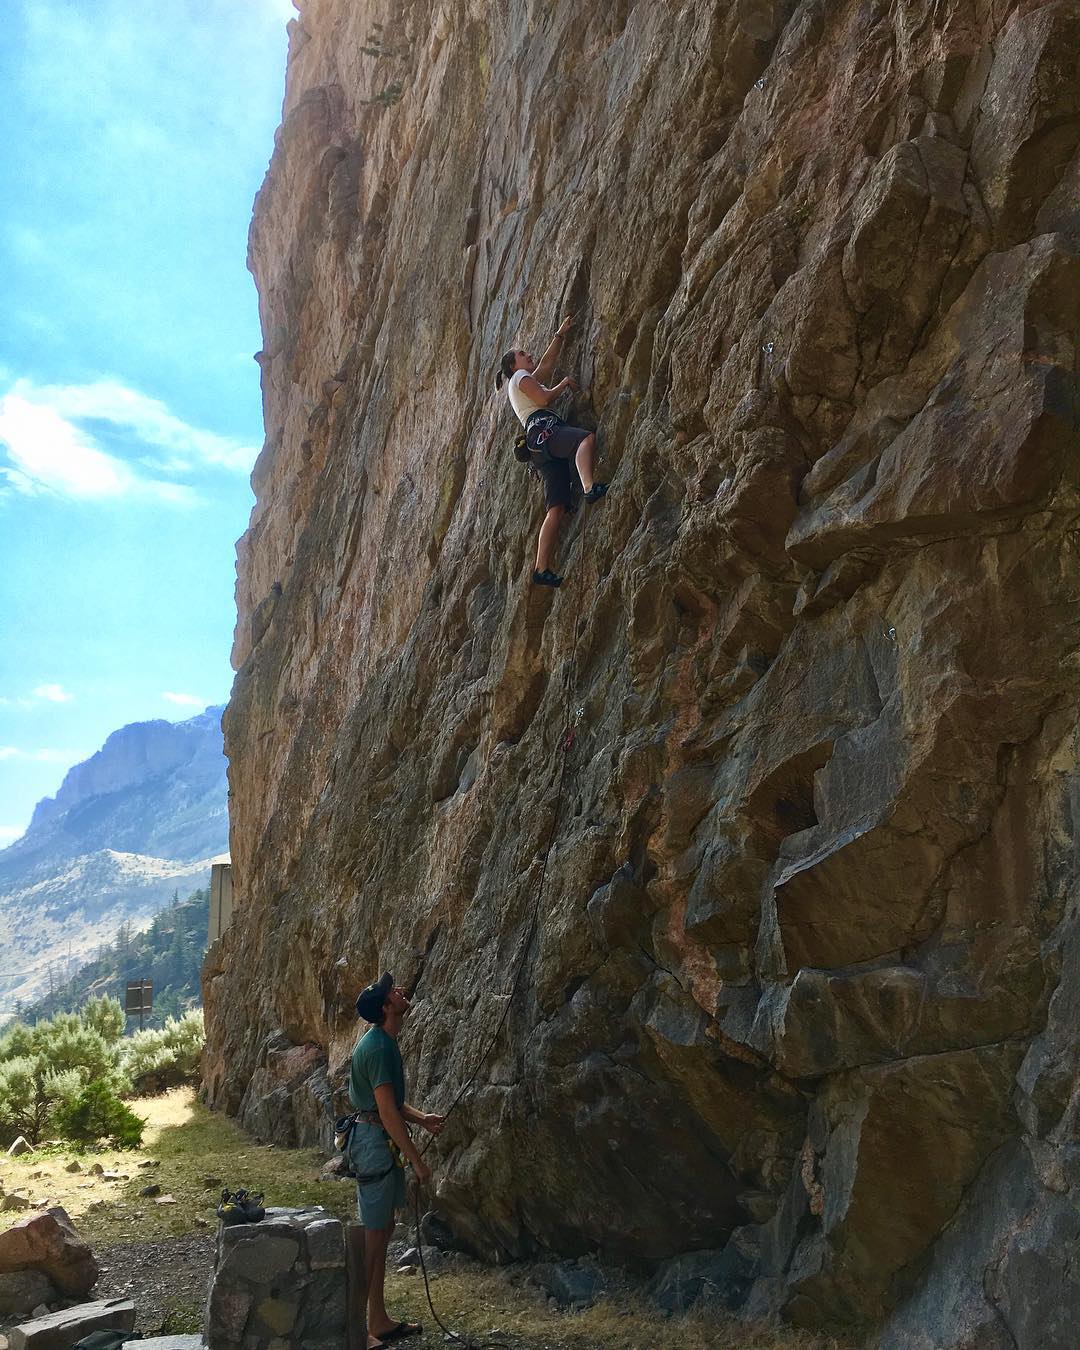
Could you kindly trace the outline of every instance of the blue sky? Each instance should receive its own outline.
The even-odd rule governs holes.
[[[0,60],[0,284],[4,298],[0,330],[0,848],[24,830],[36,799],[56,791],[66,769],[98,748],[110,731],[133,720],[187,717],[229,695],[235,545],[253,504],[247,478],[262,436],[256,351],[260,345],[255,290],[245,265],[247,227],[281,114],[289,0],[7,0]]]

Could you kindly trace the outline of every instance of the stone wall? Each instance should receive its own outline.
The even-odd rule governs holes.
[[[260,292],[266,444],[252,477],[258,500],[238,553],[236,680],[226,719],[237,909],[206,977],[208,1096],[272,1138],[316,1139],[356,1034],[354,993],[382,966],[417,986],[406,1051],[414,1100],[438,1109],[467,1077],[499,1016],[527,928],[559,772],[568,662],[576,675],[567,792],[523,983],[503,1038],[438,1145],[436,1205],[455,1241],[488,1258],[593,1252],[651,1273],[711,1252],[729,1304],[806,1322],[880,1327],[889,1345],[1063,1347],[1078,1316],[1076,996],[1061,973],[1075,964],[1078,779],[1077,341],[1080,306],[1080,5],[1074,0],[777,0],[583,3],[579,0],[304,0],[292,32],[283,123],[251,226],[250,261]],[[514,425],[490,378],[507,346],[541,347],[564,311],[578,318],[563,364],[585,388],[567,415],[598,430],[611,496],[566,531],[559,594],[527,586],[540,510],[535,486],[508,451]]]
[[[284,1350],[290,1346],[302,1346],[306,1350],[342,1350],[346,1336],[346,1283],[344,1235],[341,1222],[323,1210],[270,1208],[259,1224],[220,1226],[215,1271],[206,1302],[205,1335],[209,1350]]]

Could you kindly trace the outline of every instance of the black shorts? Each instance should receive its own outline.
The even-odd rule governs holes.
[[[532,454],[532,463],[543,480],[546,510],[558,505],[568,509],[571,505],[571,487],[572,461],[581,442],[593,433],[589,430],[565,424],[553,414],[532,414],[526,424],[526,439]]]

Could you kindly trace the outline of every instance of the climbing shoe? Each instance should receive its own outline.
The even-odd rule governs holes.
[[[600,482],[595,482],[592,488],[583,494],[585,502],[590,503],[594,503],[602,498],[608,491],[608,484]]]
[[[259,1222],[265,1215],[262,1194],[253,1194],[241,1189],[231,1193],[226,1189],[222,1193],[222,1200],[217,1209],[217,1215],[224,1225],[229,1226],[237,1224]]]
[[[546,586],[556,588],[560,586],[563,578],[549,569],[545,569],[542,571],[534,570],[532,579],[534,585]]]

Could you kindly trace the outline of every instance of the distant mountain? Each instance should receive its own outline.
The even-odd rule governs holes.
[[[10,1011],[15,1001],[32,1001],[54,988],[113,938],[123,923],[140,932],[178,889],[182,896],[207,883],[211,862],[226,857],[228,845],[227,781],[220,726],[221,708],[212,708],[180,724],[160,721],[131,724],[111,734],[100,751],[68,772],[56,796],[39,801],[26,834],[0,854],[0,1009]]]

